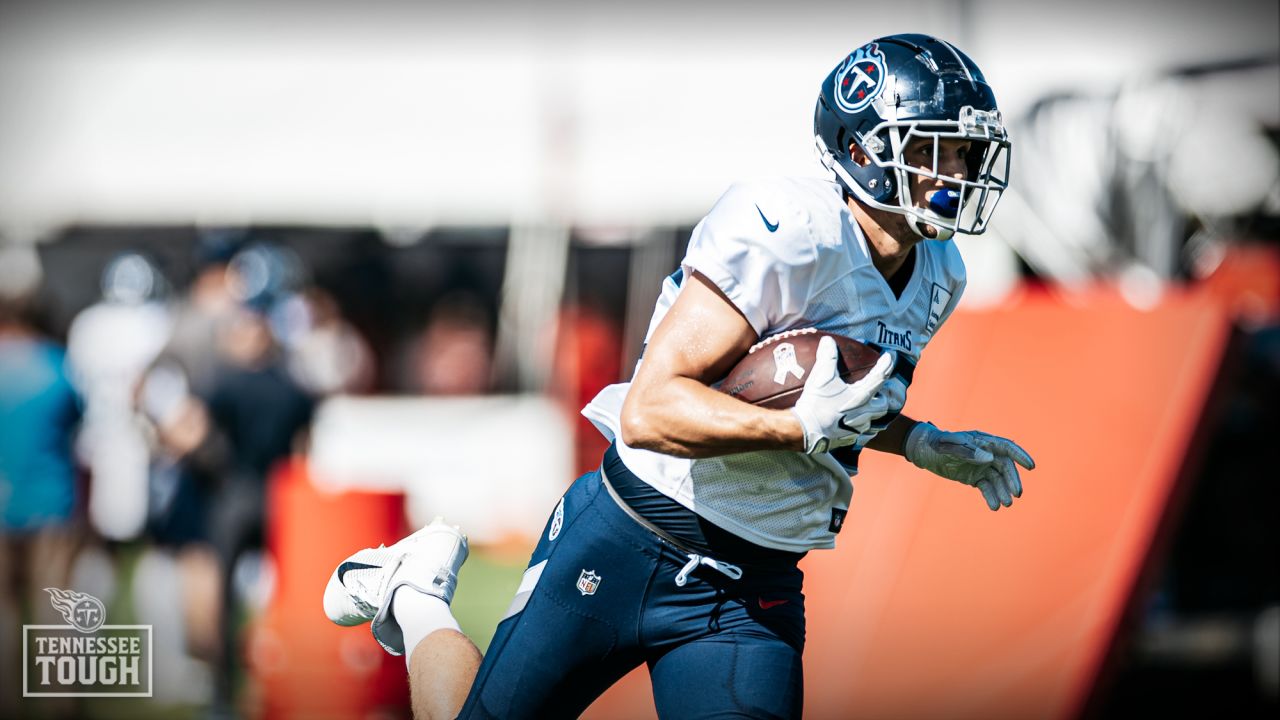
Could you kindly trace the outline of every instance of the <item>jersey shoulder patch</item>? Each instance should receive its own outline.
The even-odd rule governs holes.
[[[929,293],[929,308],[926,320],[926,331],[933,334],[949,317],[958,303],[966,285],[966,270],[960,254],[953,241],[937,241],[929,240],[921,242],[919,246],[930,269],[925,277],[926,285],[923,289]]]

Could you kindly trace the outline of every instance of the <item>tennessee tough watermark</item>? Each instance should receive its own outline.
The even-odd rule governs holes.
[[[98,598],[84,593],[46,587],[54,608],[66,619],[66,625],[23,625],[23,697],[152,697],[152,627],[148,625],[107,625],[105,607]]]

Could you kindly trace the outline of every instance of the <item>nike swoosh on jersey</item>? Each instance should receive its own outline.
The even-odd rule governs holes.
[[[344,562],[337,568],[337,576],[339,583],[343,583],[344,575],[349,571],[365,569],[378,569],[382,566],[379,566],[356,562]]]
[[[789,602],[787,599],[771,600],[766,600],[763,598],[758,598],[758,604],[761,609],[767,610],[777,606],[785,604]]]
[[[758,213],[759,213],[761,218],[769,232],[776,232],[779,226],[779,223],[771,223],[764,214],[762,210],[756,205]]]

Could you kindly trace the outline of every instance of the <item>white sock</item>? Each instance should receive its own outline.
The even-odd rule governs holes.
[[[402,632],[405,648],[406,665],[410,666],[411,656],[418,643],[432,632],[442,629],[450,629],[461,632],[459,625],[451,612],[450,606],[440,598],[417,590],[408,586],[400,586],[394,593],[392,601],[392,613]]]

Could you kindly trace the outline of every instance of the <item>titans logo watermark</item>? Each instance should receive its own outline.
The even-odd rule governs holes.
[[[65,625],[23,625],[23,697],[152,697],[152,627],[148,625],[106,625],[106,608],[101,600],[89,594],[55,588],[46,588],[53,606],[64,617]]]

